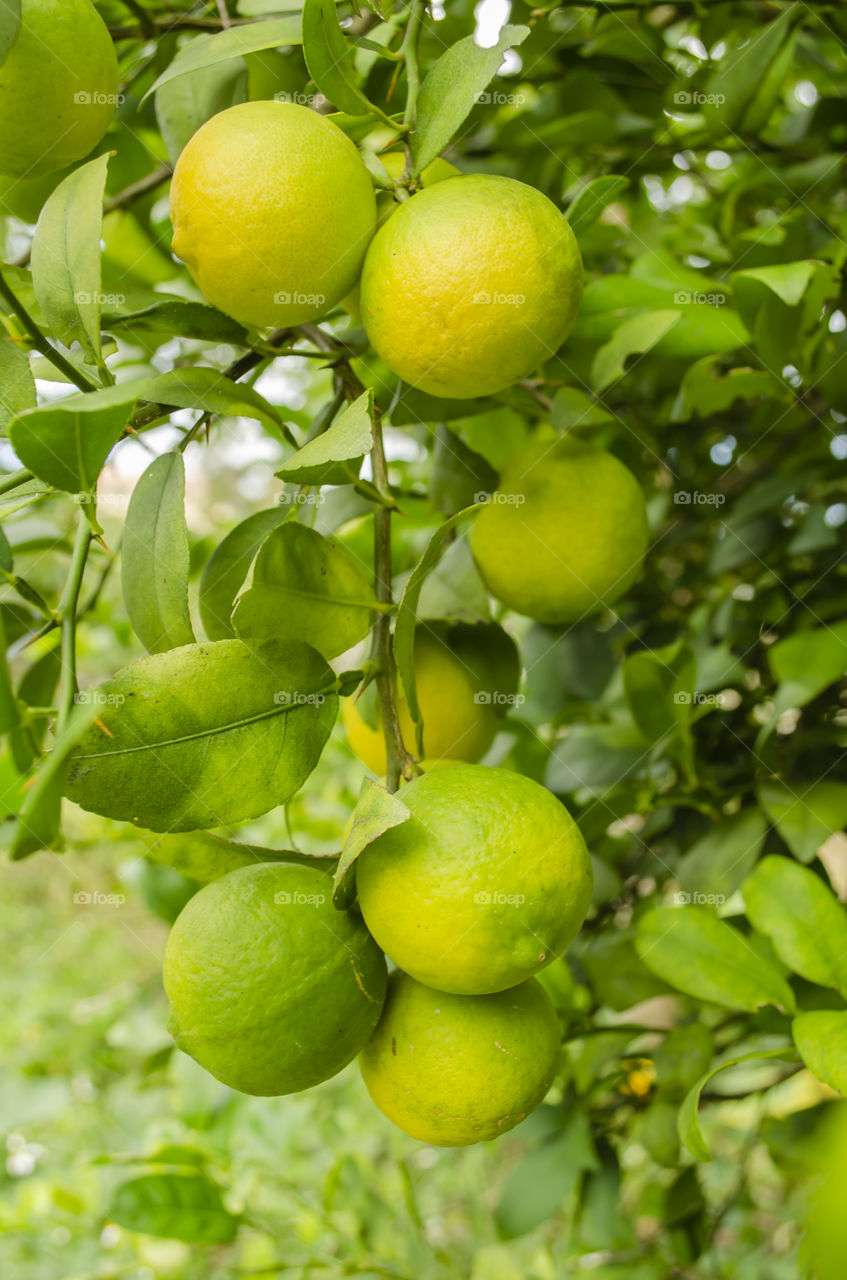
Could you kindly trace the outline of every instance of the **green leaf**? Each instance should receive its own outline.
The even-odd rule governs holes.
[[[630,181],[627,177],[618,175],[606,175],[589,181],[578,193],[567,210],[566,216],[573,232],[578,237],[586,231],[601,215],[606,207],[629,185]]]
[[[831,625],[809,630],[797,631],[772,645],[768,651],[768,660],[772,672],[779,684],[775,694],[771,719],[762,728],[757,740],[757,749],[769,736],[783,712],[791,708],[802,708],[842,677],[847,669],[847,619]]]
[[[570,387],[562,387],[554,395],[551,416],[551,420],[554,430],[563,432],[579,428],[600,425],[612,420],[612,415],[605,410],[599,402],[591,399],[580,390]]]
[[[385,787],[375,781],[365,780],[353,815],[353,819],[345,838],[335,875],[333,899],[338,909],[347,909],[355,899],[355,882],[354,863],[364,849],[387,830],[397,826],[409,819],[411,812],[399,797],[387,791]]]
[[[805,1065],[823,1082],[843,1095],[847,1095],[847,1012],[835,1010],[817,1010],[799,1014],[793,1021],[792,1032],[797,1049]]]
[[[21,0],[4,0],[0,13],[0,65],[1,67],[17,37],[20,25],[21,15]]]
[[[591,371],[592,385],[599,394],[624,375],[626,361],[632,354],[646,354],[682,319],[679,311],[663,310],[641,313],[623,322],[615,331],[609,341],[596,352]]]
[[[139,292],[129,296],[126,305],[104,307],[102,318],[103,329],[120,332],[126,330],[136,333],[157,333],[192,338],[211,343],[226,343],[236,345],[247,345],[247,333],[243,326],[209,305],[156,294]],[[145,297],[150,298],[146,305],[139,305]]]
[[[193,831],[161,836],[151,845],[144,846],[145,856],[160,864],[174,868],[187,878],[203,883],[209,883],[239,868],[261,862],[282,862],[313,866],[324,869],[334,861],[333,857],[321,856],[315,857],[288,850],[280,851],[254,845],[234,842],[204,831]]]
[[[252,388],[232,381],[221,371],[207,366],[176,369],[149,380],[145,385],[144,392],[145,399],[176,407],[214,413],[234,417],[240,416],[257,419],[279,429],[282,424],[278,410]]]
[[[738,33],[732,46],[722,57],[706,84],[706,100],[703,113],[717,127],[735,130],[753,100],[784,40],[788,37],[796,8],[791,6],[772,22],[758,26],[746,40]]]
[[[713,1159],[700,1129],[698,1112],[701,1094],[706,1085],[720,1072],[748,1061],[762,1059],[776,1059],[788,1062],[796,1062],[796,1055],[791,1047],[776,1049],[764,1050],[748,1053],[718,1064],[705,1073],[689,1091],[680,1108],[677,1120],[677,1127],[680,1140],[697,1159],[705,1162]]]
[[[847,915],[831,891],[814,872],[785,857],[769,856],[762,860],[744,884],[743,893],[748,918],[756,929],[770,938],[777,956],[785,965],[811,982],[847,993]]]
[[[481,455],[470,448],[444,424],[440,423],[436,427],[429,486],[431,503],[440,511],[449,516],[479,501],[487,500],[497,487],[498,479],[497,472]]]
[[[354,482],[358,477],[364,454],[371,448],[373,421],[373,390],[368,390],[339,414],[328,430],[310,441],[287,460],[276,474],[281,480],[307,484],[342,484]]]
[[[847,784],[825,779],[814,783],[794,782],[791,787],[776,781],[769,781],[760,788],[758,799],[793,854],[803,862],[809,862],[832,834],[843,830],[847,824]]]
[[[786,400],[786,387],[772,373],[745,367],[731,369],[724,377],[720,375],[716,356],[708,355],[697,361],[686,370],[671,412],[671,420],[675,422],[688,421],[693,415],[705,419],[729,409],[738,400],[760,399],[764,397]]]
[[[18,818],[10,847],[10,855],[13,860],[20,860],[43,848],[55,849],[60,837],[61,803],[68,763],[71,754],[86,732],[97,713],[96,705],[86,703],[75,706],[65,728],[56,741],[50,754],[41,762],[33,775],[28,779],[23,802],[18,812]]]
[[[778,968],[758,952],[742,934],[702,906],[689,906],[681,908],[657,907],[647,912],[638,923],[636,946],[643,962],[659,977],[694,998],[752,1012],[766,1004],[772,1004],[789,1013],[794,1011],[794,995]]]
[[[745,310],[744,303],[747,296],[745,286],[748,282],[758,282],[768,289],[787,305],[793,307],[800,303],[820,263],[808,259],[776,265],[742,270],[732,275],[733,289],[743,315]]]
[[[636,727],[624,722],[607,724],[575,724],[566,737],[555,742],[550,756],[545,775],[545,786],[556,792],[569,792],[587,788],[596,793],[602,794],[624,781],[646,763],[650,751],[645,746],[643,735]]]
[[[160,84],[156,94],[155,107],[156,117],[171,163],[175,164],[185,145],[197,130],[211,117],[245,99],[247,87],[247,71],[244,63],[239,57],[193,72],[182,72],[177,76]],[[183,51],[196,48],[203,40],[195,40],[183,47]],[[180,60],[178,54],[169,71]]]
[[[288,521],[273,529],[262,544],[254,562],[249,582],[238,598],[232,618],[236,633],[243,639],[258,640],[276,638],[306,641],[329,659],[343,653],[368,634],[377,604],[369,581],[349,551],[342,545],[295,521]]]
[[[586,1171],[600,1169],[586,1112],[574,1110],[567,1118],[561,1132],[527,1151],[513,1168],[505,1183],[495,1213],[496,1222],[500,1233],[507,1240],[526,1234],[555,1213],[568,1201]]]
[[[678,867],[678,877],[682,891],[694,902],[708,902],[719,905],[726,901],[739,887],[756,863],[765,838],[767,823],[763,813],[755,806],[749,806],[734,816],[723,818],[683,854]]]
[[[122,1184],[117,1188],[107,1215],[110,1220],[133,1232],[202,1244],[221,1244],[234,1239],[241,1219],[226,1210],[219,1187],[204,1176],[172,1173],[147,1175]]]
[[[280,507],[256,512],[234,527],[219,544],[207,563],[200,582],[199,603],[201,620],[209,640],[233,639],[236,633],[230,621],[235,600],[248,574],[251,565],[260,547],[270,532],[289,517],[289,512]]]
[[[436,567],[446,543],[453,531],[475,511],[478,507],[468,507],[442,523],[432,537],[423,555],[409,577],[398,609],[393,642],[396,663],[411,715],[417,726],[419,740],[422,732],[422,719],[415,686],[414,656],[414,638],[420,594],[427,577]],[[422,749],[421,741],[417,748]]]
[[[85,394],[76,395],[23,412],[13,420],[10,430],[11,442],[21,462],[41,480],[55,488],[72,493],[92,492],[109,452],[120,438],[129,419],[137,395],[123,385]]]
[[[20,723],[21,715],[19,704],[15,695],[7,660],[7,643],[2,616],[0,614],[0,734],[6,734],[15,729]]]
[[[288,800],[313,771],[338,711],[334,676],[320,655],[303,643],[272,641],[251,648],[235,639],[190,645],[142,659],[98,687],[99,723],[91,728],[73,755],[66,794],[86,809],[157,831],[182,831],[226,825],[257,816]]]
[[[286,17],[272,18],[265,21],[233,27],[211,36],[198,36],[182,46],[171,63],[144,95],[143,101],[163,86],[178,77],[201,71],[246,54],[267,49],[301,44],[300,17],[294,14]]]
[[[354,61],[354,46],[348,42],[339,25],[335,0],[305,0],[303,5],[302,24],[303,52],[310,76],[321,92],[340,111],[355,116],[373,114],[392,125],[391,119],[381,109],[370,102],[358,84]]]
[[[472,36],[465,37],[449,47],[437,60],[423,81],[417,101],[415,127],[410,142],[415,171],[419,173],[440,154],[457,132],[502,64],[505,51],[522,43],[531,32],[527,26],[505,25],[502,30],[496,44],[489,48],[481,48]]]
[[[183,456],[177,451],[155,458],[136,484],[126,515],[122,546],[122,583],[124,603],[134,630],[149,652],[156,653],[194,642],[188,602],[189,549],[184,505],[185,479]]]
[[[35,385],[27,352],[8,338],[0,341],[0,434],[5,435],[13,418],[23,411],[36,406],[37,401]]]
[[[46,201],[39,217],[32,245],[32,282],[39,305],[50,327],[66,346],[78,341],[87,357],[96,363],[101,359],[100,315],[101,311],[101,254],[102,210],[109,154],[103,154],[69,174]]]
[[[681,640],[656,650],[640,650],[630,655],[624,662],[622,672],[625,697],[634,720],[648,741],[654,742],[686,726],[690,719],[696,676],[696,659],[691,647]]]

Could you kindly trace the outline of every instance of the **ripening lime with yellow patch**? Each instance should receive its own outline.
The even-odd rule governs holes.
[[[364,920],[377,943],[400,968],[425,985],[454,994],[489,994],[513,987],[551,963],[577,935],[590,905],[592,886],[591,861],[578,826],[560,801],[536,781],[509,770],[470,764],[453,764],[422,774],[397,793],[412,815],[368,844],[355,863],[358,900]]]
[[[192,136],[176,163],[171,189],[171,214],[174,230],[173,249],[210,302],[244,324],[282,327],[312,321],[336,305],[354,286],[376,223],[376,203],[371,179],[355,145],[331,120],[298,103],[255,101],[234,106],[212,117]]]
[[[118,64],[114,46],[104,21],[89,0],[21,0],[19,27],[5,59],[0,63],[0,173],[28,179],[56,171],[83,159],[101,140],[115,112],[118,95]],[[0,2],[0,7],[11,22],[11,6]]]
[[[514,611],[548,624],[572,621],[614,604],[638,577],[649,542],[646,503],[636,477],[616,456],[593,446],[550,434],[539,437],[506,461],[495,493],[476,518],[469,537],[475,562],[490,593]]]
[[[469,398],[497,392],[531,373],[560,347],[574,324],[582,293],[583,269],[577,242],[563,214],[541,191],[510,178],[490,175],[461,175],[437,182],[415,194],[395,211],[374,237],[364,262],[361,284],[361,316],[372,346],[394,372],[413,386],[440,397]]]
[[[541,984],[532,979],[499,994],[464,996],[435,991],[398,971],[392,975],[383,1013],[374,1035],[358,1059],[363,1078],[374,1103],[396,1125],[415,1139],[439,1146],[462,1146],[497,1137],[517,1125],[542,1102],[555,1077],[560,1055],[561,1031],[553,1003]]]
[[[170,1028],[179,1047],[230,1088],[257,1095],[280,1095],[302,1090],[333,1076],[358,1054],[374,1030],[387,989],[384,957],[356,914],[337,910],[332,903],[332,876],[310,866],[281,863],[260,863],[235,870],[200,889],[183,908],[172,928],[165,951],[163,980],[171,1008]]]

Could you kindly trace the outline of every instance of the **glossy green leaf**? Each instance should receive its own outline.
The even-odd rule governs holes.
[[[759,748],[773,730],[781,714],[791,708],[802,708],[847,672],[847,621],[840,621],[833,625],[795,632],[776,642],[768,651],[768,660],[774,676],[779,683],[775,695],[771,719],[762,727],[757,743]]]
[[[123,306],[104,305],[102,319],[103,328],[119,334],[124,332],[162,334],[192,338],[211,343],[219,342],[246,346],[247,334],[243,326],[209,305],[151,293],[131,293]]]
[[[256,512],[234,527],[220,543],[206,564],[200,583],[199,602],[201,620],[209,640],[235,638],[231,616],[236,597],[244,583],[256,553],[270,532],[289,517],[289,513],[283,506]]]
[[[282,862],[313,866],[324,869],[334,861],[333,856],[314,857],[289,850],[273,850],[260,846],[229,841],[207,831],[192,831],[168,835],[163,835],[144,848],[145,856],[160,864],[174,868],[184,876],[202,883],[209,883],[241,867],[267,862]]]
[[[506,50],[521,44],[530,33],[528,27],[507,24],[501,31],[496,44],[483,49],[472,36],[465,37],[445,50],[434,64],[424,80],[417,100],[415,130],[411,138],[411,148],[415,171],[419,173],[441,153],[462,125],[501,66]]]
[[[563,387],[558,390],[553,398],[551,419],[554,430],[563,432],[584,427],[596,426],[612,420],[612,416],[604,409],[600,403],[589,398],[584,392],[572,387]]]
[[[176,78],[209,68],[251,52],[301,44],[300,15],[291,15],[285,17],[271,18],[258,23],[234,27],[211,36],[198,36],[182,46],[173,60],[145,94],[145,98]]]
[[[41,309],[50,326],[66,346],[78,341],[89,360],[98,361],[101,353],[100,317],[102,304],[100,239],[102,227],[102,208],[109,155],[104,154],[76,169],[63,180],[45,203],[38,221],[32,245],[32,282]]]
[[[233,1240],[241,1219],[226,1210],[220,1190],[215,1183],[201,1175],[156,1173],[134,1179],[119,1186],[116,1190],[107,1214],[110,1220],[132,1232],[200,1244],[221,1244]]]
[[[723,817],[685,852],[680,861],[677,873],[681,889],[694,904],[721,906],[738,889],[757,861],[765,838],[767,822],[763,813],[755,806],[748,806],[735,816]]]
[[[247,87],[247,70],[242,60],[234,58],[193,71],[182,71],[171,79],[160,78],[155,101],[156,118],[171,162],[175,164],[185,145],[197,130],[211,117],[245,99]],[[186,45],[171,65],[170,71],[176,66],[181,55],[201,42],[196,40]]]
[[[137,397],[121,386],[81,395],[76,395],[24,412],[13,420],[10,430],[11,441],[21,462],[41,480],[55,488],[72,493],[92,492],[109,452],[122,435]]]
[[[837,989],[847,996],[847,915],[829,888],[814,872],[788,858],[769,856],[762,860],[744,884],[743,893],[748,918],[757,930],[769,937],[780,960],[795,972],[811,982]]]
[[[311,485],[352,483],[357,479],[364,455],[372,447],[373,411],[373,390],[368,390],[339,414],[327,430],[306,444],[287,460],[277,474],[282,480]]]
[[[414,651],[414,635],[418,614],[418,607],[422,588],[428,576],[438,564],[446,543],[453,531],[473,514],[477,507],[470,507],[459,512],[441,524],[431,539],[424,553],[408,579],[398,610],[394,635],[394,653],[400,678],[407,700],[410,713],[417,726],[421,726],[421,714],[416,693],[413,655]]]
[[[11,340],[0,341],[0,435],[5,435],[13,418],[19,413],[35,406],[37,402],[35,385],[27,352]]]
[[[605,208],[625,189],[629,186],[630,181],[627,177],[618,175],[604,175],[588,182],[579,192],[567,210],[567,219],[577,238],[586,231],[602,214]]]
[[[194,642],[188,602],[189,548],[184,506],[185,474],[182,453],[172,452],[155,458],[136,484],[126,515],[122,545],[122,583],[124,603],[135,633],[151,654]]]
[[[707,118],[717,126],[728,129],[735,129],[755,96],[772,62],[789,33],[793,15],[793,5],[771,22],[762,24],[751,33],[748,40],[737,36],[731,48],[724,54],[707,82],[704,109]]]
[[[346,835],[335,874],[333,898],[336,906],[343,909],[351,905],[355,897],[355,861],[364,849],[387,830],[403,823],[411,816],[411,812],[398,796],[390,793],[379,783],[367,779],[364,784],[353,815],[353,821]]]
[[[773,1004],[787,1013],[795,1010],[793,993],[777,967],[752,946],[747,938],[703,906],[686,906],[681,908],[657,907],[647,912],[638,923],[636,946],[642,960],[652,971],[671,985],[691,996],[727,1007],[754,1011],[763,1005]]]
[[[799,1014],[792,1022],[792,1032],[797,1049],[805,1065],[822,1081],[843,1095],[847,1096],[847,1012],[836,1010],[816,1010]]]
[[[390,117],[368,100],[358,83],[358,78],[354,63],[354,48],[340,29],[335,0],[304,0],[302,18],[303,52],[310,76],[325,97],[341,111],[356,116],[373,114],[390,123]]]
[[[236,639],[183,647],[143,659],[127,667],[95,691],[100,716],[73,754],[66,794],[86,809],[157,831],[178,831],[224,826],[259,815],[286,801],[299,789],[316,764],[337,715],[335,677],[319,654],[300,642],[271,641],[251,648]]]
[[[145,399],[176,407],[233,416],[241,416],[257,419],[277,428],[282,425],[278,410],[251,387],[231,381],[220,371],[204,365],[173,370],[152,379],[145,384]]]
[[[790,786],[774,780],[763,784],[759,792],[759,800],[793,854],[803,862],[809,862],[832,834],[844,830],[847,825],[847,784],[828,779],[815,782],[795,781]]]
[[[528,1150],[515,1165],[504,1184],[495,1215],[498,1228],[503,1238],[512,1239],[526,1234],[562,1208],[576,1189],[585,1172],[600,1168],[586,1112],[574,1110],[566,1119],[561,1132]]]
[[[261,640],[273,637],[305,641],[328,659],[346,651],[367,635],[377,606],[370,582],[346,547],[295,521],[288,521],[273,529],[262,544],[254,561],[249,582],[238,598],[232,619],[236,633],[243,639]]]
[[[701,1095],[706,1085],[720,1072],[746,1062],[756,1060],[776,1059],[788,1062],[796,1061],[796,1055],[791,1047],[787,1047],[748,1053],[720,1063],[705,1073],[689,1091],[680,1108],[677,1120],[677,1127],[680,1140],[697,1159],[705,1162],[713,1159],[702,1134],[699,1123],[699,1107]]]

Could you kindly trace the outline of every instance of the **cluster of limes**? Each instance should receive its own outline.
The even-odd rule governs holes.
[[[541,785],[514,772],[478,765],[498,730],[497,703],[478,695],[496,679],[484,660],[469,665],[444,628],[419,629],[414,656],[429,768],[399,792],[409,816],[368,843],[355,863],[358,909],[336,910],[327,873],[301,862],[281,861],[243,867],[203,887],[180,912],[167,944],[164,974],[176,1042],[217,1078],[246,1093],[270,1095],[302,1090],[334,1075],[358,1054],[367,1089],[383,1112],[410,1135],[436,1144],[459,1145],[499,1135],[539,1104],[555,1076],[561,1039],[555,1009],[535,975],[562,953],[582,925],[591,895],[591,864],[580,831],[562,804]],[[535,188],[503,176],[461,174],[441,159],[425,170],[413,194],[400,183],[379,198],[356,144],[327,117],[293,102],[251,101],[221,112],[202,125],[177,160],[171,190],[174,250],[209,301],[247,326],[288,328],[313,321],[341,304],[364,325],[371,346],[392,373],[432,396],[463,399],[494,394],[526,377],[559,348],[573,326],[582,293],[582,265],[574,234],[558,208]],[[486,588],[507,607],[545,624],[567,623],[614,602],[637,576],[648,540],[644,498],[631,472],[611,454],[543,430],[502,468],[498,488],[472,525],[471,550]],[[88,0],[22,0],[20,29],[0,71],[0,170],[15,179],[36,177],[76,162],[101,141],[117,100],[117,65],[108,32]],[[349,703],[344,715],[352,747],[378,773],[386,768],[381,729]],[[384,156],[388,177],[403,177],[404,155]],[[400,722],[407,740],[414,734],[409,707],[400,701]]]

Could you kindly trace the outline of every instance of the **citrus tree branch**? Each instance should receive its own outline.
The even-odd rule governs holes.
[[[82,391],[91,391],[97,389],[96,384],[91,381],[53,347],[11,288],[0,270],[0,295],[7,303],[12,312],[18,319],[29,337],[34,348],[47,359],[75,385]]]
[[[77,609],[84,571],[93,534],[84,512],[80,511],[79,520],[68,577],[58,608],[61,630],[61,669],[56,736],[60,736],[72,711],[77,690],[76,665],[76,639]]]

